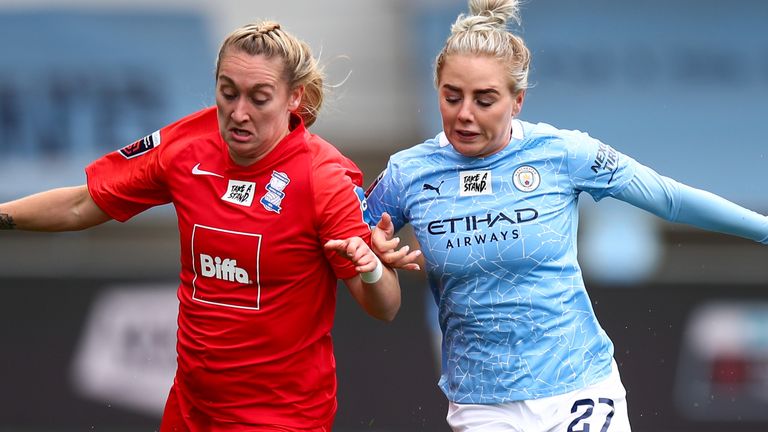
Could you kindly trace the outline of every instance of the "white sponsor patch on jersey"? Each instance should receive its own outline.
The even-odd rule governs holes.
[[[195,224],[192,235],[192,253],[194,277],[192,283],[192,300],[219,306],[242,309],[259,310],[261,297],[259,264],[262,238],[261,234],[240,232]]]
[[[229,180],[227,190],[222,197],[222,200],[243,206],[250,207],[253,201],[255,187],[255,183],[251,182],[235,180]]]
[[[459,174],[460,178],[459,185],[460,196],[468,196],[489,195],[493,194],[492,185],[492,173],[488,170],[481,171],[461,171]]]

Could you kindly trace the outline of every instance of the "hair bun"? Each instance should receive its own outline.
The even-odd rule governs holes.
[[[478,18],[478,22],[482,21],[486,24],[490,24],[500,27],[505,27],[508,21],[511,19],[520,24],[519,7],[519,0],[469,0],[469,9],[472,15]]]
[[[261,34],[265,34],[281,28],[280,24],[276,22],[268,21],[262,22],[258,32]]]

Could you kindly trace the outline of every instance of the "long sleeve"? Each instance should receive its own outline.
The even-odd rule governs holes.
[[[703,229],[737,236],[768,244],[768,217],[740,206],[715,194],[688,186],[669,178],[660,175],[650,168],[638,164],[638,168],[628,185],[613,196],[614,197],[651,213],[669,221],[691,225]]]

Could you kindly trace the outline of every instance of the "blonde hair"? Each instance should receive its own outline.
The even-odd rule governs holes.
[[[268,58],[281,57],[284,67],[284,74],[291,90],[304,85],[304,92],[297,113],[303,120],[307,127],[311,126],[317,118],[324,99],[324,89],[323,84],[324,74],[316,59],[312,55],[311,50],[307,44],[281,28],[279,23],[271,21],[261,21],[240,27],[229,34],[223,42],[218,54],[216,66],[216,76],[218,76],[221,61],[228,51],[233,50],[241,51],[251,55],[263,55]]]
[[[441,72],[447,58],[452,55],[466,55],[487,56],[499,59],[505,65],[510,88],[513,94],[517,94],[529,87],[528,78],[531,54],[522,38],[507,30],[507,22],[511,19],[520,24],[519,6],[520,0],[469,0],[470,15],[460,14],[451,28],[451,34],[446,41],[443,48],[436,58],[435,67],[435,84],[438,85]]]

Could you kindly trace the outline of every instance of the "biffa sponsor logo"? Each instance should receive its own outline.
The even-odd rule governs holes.
[[[214,257],[204,254],[200,254],[201,276],[206,277],[233,282],[248,284],[252,283],[248,274],[245,269],[237,267],[237,261],[233,259]]]

